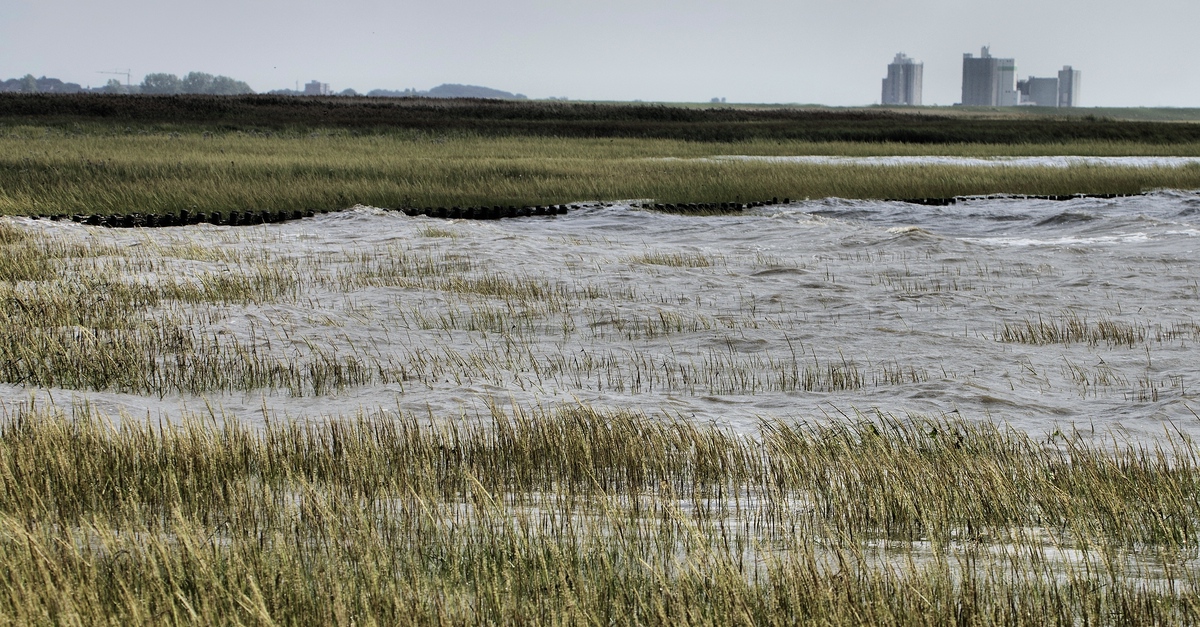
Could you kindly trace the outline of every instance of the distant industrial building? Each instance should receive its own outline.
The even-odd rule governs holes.
[[[887,77],[882,80],[882,97],[881,101],[883,105],[922,105],[923,63],[919,63],[902,53],[898,53],[888,68]]]
[[[1081,72],[1065,65],[1056,78],[1046,78],[1032,77],[1016,82],[1016,60],[991,57],[989,47],[984,46],[978,58],[967,52],[963,57],[962,104],[972,106],[1002,106],[1033,105],[1047,107],[1078,107],[1081,78]]]
[[[1018,81],[1018,90],[1021,96],[1020,104],[1049,107],[1057,107],[1059,102],[1059,81],[1058,77],[1050,78],[1031,77],[1026,80]]]
[[[1077,107],[1081,80],[1081,72],[1073,69],[1069,66],[1064,66],[1063,70],[1059,72],[1057,77],[1051,77],[1041,78],[1032,76],[1025,80],[1018,82],[1018,90],[1020,94],[1020,104],[1047,107]]]
[[[305,84],[304,89],[304,95],[311,95],[326,96],[332,93],[329,85],[315,80]]]
[[[1081,83],[1081,71],[1075,70],[1068,65],[1058,72],[1058,107],[1075,107],[1080,106],[1079,98]]]
[[[963,59],[962,104],[972,106],[1014,106],[1020,103],[1020,96],[1016,86],[1016,64],[1014,59],[997,58],[990,55],[989,47],[982,48],[980,57],[975,57],[970,53],[965,53]]]

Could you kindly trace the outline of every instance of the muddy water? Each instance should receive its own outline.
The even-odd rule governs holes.
[[[305,279],[297,297],[274,303],[225,307],[206,331],[264,343],[263,350],[287,353],[309,345],[376,364],[409,364],[422,358],[447,362],[437,374],[300,395],[283,390],[154,396],[0,385],[4,403],[89,401],[106,411],[140,417],[214,411],[256,423],[267,414],[292,417],[351,414],[360,409],[415,412],[437,416],[485,413],[490,402],[527,405],[575,402],[669,413],[749,430],[763,417],[806,420],[857,412],[959,416],[1007,422],[1039,434],[1070,425],[1151,438],[1171,427],[1200,436],[1200,350],[1200,193],[1166,191],[1139,197],[1056,202],[1020,199],[973,200],[947,207],[831,199],[778,206],[726,217],[691,217],[642,212],[625,203],[589,207],[558,218],[444,222],[366,207],[286,224],[234,228],[205,226],[148,230],[105,230],[71,224],[19,221],[52,237],[133,247],[183,242],[244,252],[302,267],[307,259],[329,260],[320,272],[355,271],[345,252],[399,250],[473,262],[465,277],[498,276],[556,286],[568,295],[559,311],[538,313],[535,302],[412,285],[374,285],[342,290]],[[511,311],[521,312],[477,330],[462,322],[473,311]],[[178,273],[204,271],[205,265],[177,260]]]

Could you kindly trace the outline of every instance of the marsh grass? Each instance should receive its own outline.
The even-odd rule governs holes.
[[[931,166],[887,167],[712,161],[707,158],[723,154],[770,155],[825,154],[1164,154],[1195,154],[1194,145],[1146,145],[1099,142],[1029,146],[1002,146],[823,143],[761,140],[727,143],[688,142],[675,140],[457,136],[434,141],[404,134],[357,136],[334,132],[297,135],[231,133],[175,135],[106,133],[76,135],[19,127],[0,137],[0,215],[45,215],[260,211],[299,211],[348,208],[359,204],[386,208],[560,204],[586,200],[652,199],[664,203],[751,202],[771,198],[916,198],[998,193],[1032,194],[1135,193],[1159,188],[1200,189],[1200,167],[1166,168],[1084,167],[1057,169]]]
[[[832,624],[1193,623],[1199,621],[1200,450],[1175,430],[1147,444],[1062,427],[1043,440],[992,422],[849,411],[807,422],[765,420],[739,433],[691,416],[494,399],[468,416],[380,411],[296,421],[263,410],[258,427],[224,415],[106,416],[87,406],[5,405],[0,423],[0,618],[14,624],[525,624]],[[400,243],[299,254],[276,228],[157,231],[154,236],[0,219],[0,264],[16,259],[0,290],[0,380],[42,388],[123,390],[155,395],[243,391],[318,397],[378,383],[437,391],[485,382],[502,389],[748,396],[759,393],[841,393],[891,386],[906,394],[941,376],[928,361],[882,360],[804,343],[796,335],[821,331],[818,312],[786,311],[762,293],[713,294],[669,293],[639,280],[690,267],[628,262],[640,247],[595,256],[596,273],[619,267],[633,280],[607,282],[573,266],[555,274],[490,264],[449,238],[423,237],[415,223]],[[799,264],[762,252],[702,257],[730,268],[795,275],[819,289],[868,283],[899,299],[922,272],[918,252],[867,253],[861,276],[841,276],[822,258]],[[1144,346],[1197,340],[1195,323],[1136,324],[1064,313],[1038,328],[1038,342],[1128,352],[1129,336]],[[1114,389],[1134,403],[1185,394],[1183,377],[1079,365],[1067,359],[1061,374],[1089,395]],[[956,278],[985,293],[1001,282],[1035,281],[1041,268],[961,263],[934,276],[944,287]],[[655,249],[663,261],[689,261],[691,252]],[[344,325],[371,329],[352,337]]]
[[[0,283],[0,297],[9,305],[0,312],[0,380],[23,385],[166,395],[271,389],[297,396],[319,395],[367,385],[432,385],[438,380],[510,382],[516,372],[519,385],[564,385],[634,393],[656,390],[711,394],[862,389],[868,380],[853,362],[823,364],[815,354],[807,362],[793,354],[743,354],[731,343],[693,359],[646,350],[572,352],[562,343],[541,347],[538,338],[555,332],[569,340],[583,325],[595,339],[604,336],[606,328],[625,339],[642,340],[738,327],[735,323],[642,301],[630,290],[478,268],[466,257],[438,248],[418,251],[396,246],[373,250],[345,250],[337,255],[298,262],[208,247],[202,252],[193,241],[129,247],[69,245],[54,237],[7,227],[6,259],[15,264],[8,280]],[[222,333],[222,325],[244,308],[303,301],[315,297],[309,286],[316,286],[343,295],[365,287],[398,287],[462,302],[435,315],[416,309],[401,310],[400,321],[424,330],[494,332],[502,341],[478,340],[468,347],[440,342],[389,352],[368,342],[334,342],[318,333],[293,336],[278,319],[274,335],[263,332]],[[171,259],[204,260],[214,269],[171,278]],[[665,263],[710,263],[710,257],[665,252],[652,259]],[[618,312],[610,304],[628,301],[645,313]],[[886,374],[871,378],[876,383],[899,380]],[[143,278],[149,271],[160,277],[153,281]]]
[[[765,420],[738,433],[690,416],[508,400],[459,416],[370,411],[351,416],[290,420],[264,410],[257,427],[219,413],[159,417],[105,416],[88,407],[5,406],[0,435],[0,624],[75,624],[1182,624],[1199,623],[1200,450],[1175,430],[1147,444],[1062,427],[1043,440],[989,421],[846,411],[807,422]],[[839,291],[877,288],[878,324],[891,339],[915,334],[903,317],[926,296],[995,301],[1056,271],[1025,263],[994,267],[966,260],[931,269],[930,247],[860,251],[798,260],[769,252],[711,254],[562,235],[562,265],[497,265],[474,245],[474,223],[400,224],[393,244],[341,248],[325,239],[310,255],[284,227],[167,229],[149,235],[2,219],[0,234],[0,380],[57,396],[59,388],[169,395],[238,392],[322,397],[375,384],[442,391],[488,384],[526,398],[529,390],[674,396],[790,394],[797,405],[841,393],[918,396],[954,379],[918,352],[894,358],[838,350],[827,334],[847,307]],[[1196,170],[1080,170],[1002,175],[958,169],[867,170],[708,162],[713,153],[881,152],[998,153],[986,146],[616,141],[404,135],[67,134],[12,128],[0,142],[2,211],[141,211],[283,205],[504,204],[571,198],[754,199],[764,194],[925,196],[977,190],[1195,187]],[[1184,394],[1184,378],[1150,368],[1151,346],[1200,340],[1194,322],[1160,325],[1067,311],[973,332],[989,350],[1013,351],[999,341],[1043,347],[1064,365],[1020,361],[1040,386],[1055,368],[1085,395],[1113,391],[1138,404]],[[763,283],[737,293],[668,287],[652,279],[677,273],[706,276],[766,272]],[[1194,145],[1005,146],[1006,151],[1195,151]],[[1145,348],[1147,367],[1080,365],[1077,355]],[[811,311],[786,310],[771,292],[803,288]],[[569,246],[604,249],[584,259]],[[839,266],[853,254],[857,275]]]
[[[260,353],[256,341],[218,337],[202,330],[226,317],[204,306],[228,307],[273,302],[295,296],[300,281],[293,268],[281,263],[266,264],[254,260],[167,280],[152,280],[134,278],[165,263],[162,247],[133,253],[105,244],[90,246],[65,244],[52,237],[27,234],[7,237],[0,263],[0,297],[6,305],[0,312],[0,379],[14,383],[40,386],[156,393],[243,389],[278,386],[299,393],[366,382],[364,361],[318,347],[303,355],[283,359]],[[5,223],[6,232],[24,233]]]
[[[1061,314],[1047,318],[1040,316],[1035,319],[1028,318],[1020,322],[1004,324],[998,335],[999,341],[1038,345],[1043,344],[1066,344],[1079,343],[1095,346],[1102,343],[1112,346],[1132,347],[1146,341],[1149,334],[1147,327],[1126,322],[1104,318],[1090,322],[1086,316],[1074,311],[1066,311]]]
[[[632,257],[632,262],[643,264],[685,268],[708,268],[726,262],[721,255],[711,255],[700,252],[693,253],[652,251]]]
[[[24,232],[11,224],[4,222],[0,222],[0,245],[9,245],[23,240],[26,236]]]
[[[460,237],[459,233],[452,229],[431,226],[427,226],[420,229],[419,232],[422,237],[437,238],[452,238],[452,239]]]
[[[572,271],[554,276],[493,268],[434,238],[367,249],[355,247],[303,258],[245,243],[243,230],[220,231],[201,243],[189,234],[119,246],[105,237],[82,244],[73,238],[1,222],[3,228],[0,327],[0,381],[27,386],[169,395],[273,390],[299,398],[381,385],[427,390],[478,383],[537,391],[545,386],[626,394],[661,393],[696,395],[861,391],[886,386],[903,387],[927,383],[935,363],[844,354],[835,347],[818,348],[788,339],[810,325],[809,316],[768,311],[752,296],[728,308],[698,307],[692,296],[645,290],[637,281],[605,282]],[[1121,347],[1196,341],[1196,324],[1136,324],[1068,313],[1007,325],[994,339],[1005,342]],[[946,268],[921,280],[910,269],[884,268],[871,281],[904,295],[954,284],[954,291],[994,289],[995,280],[1037,278],[1032,268]],[[1075,365],[1068,360],[1060,373],[1085,396],[1119,392],[1134,402],[1153,401],[1182,387],[1166,380],[1139,379],[1121,371]],[[601,262],[625,266],[633,260],[634,272],[686,270],[747,262],[767,270],[808,271],[761,254],[746,259],[663,249]],[[355,293],[386,288],[396,296],[359,307]],[[747,331],[784,338],[776,348],[738,338]],[[292,309],[315,303],[324,314],[297,317]],[[910,264],[917,259],[873,257],[868,261]],[[335,330],[345,326],[373,331],[351,337]],[[673,347],[677,341],[698,346],[680,355]],[[836,285],[837,277],[827,275],[821,284]],[[933,380],[954,378],[944,371]]]
[[[0,422],[0,559],[6,567],[0,612],[14,622],[239,623],[501,623],[760,624],[884,622],[890,624],[1003,624],[1065,620],[1092,624],[1196,621],[1196,595],[1197,452],[1192,442],[1169,436],[1151,449],[1116,442],[1108,447],[1068,431],[1043,444],[1004,427],[955,419],[899,419],[878,415],[814,424],[766,422],[750,437],[670,418],[580,407],[504,409],[495,404],[488,416],[432,422],[379,413],[313,422],[270,422],[260,430],[206,416],[166,424],[125,419],[116,424],[81,406],[71,416],[25,405]]]

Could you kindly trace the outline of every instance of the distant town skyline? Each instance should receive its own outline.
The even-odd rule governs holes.
[[[117,71],[131,70],[134,83],[147,74],[198,71],[235,77],[260,92],[295,87],[316,79],[334,90],[427,89],[445,83],[480,85],[539,98],[561,97],[582,100],[710,101],[819,104],[847,106],[880,103],[880,72],[899,50],[923,63],[923,104],[948,106],[961,100],[962,55],[986,45],[1017,61],[1016,76],[1053,77],[1066,64],[1087,72],[1083,106],[1157,106],[1200,107],[1200,66],[1191,62],[1199,45],[1192,31],[1200,19],[1200,3],[1177,0],[1145,0],[1136,4],[1111,0],[1012,0],[1002,7],[972,0],[938,0],[825,2],[785,0],[617,0],[565,3],[548,0],[516,0],[506,3],[459,0],[418,4],[360,0],[211,0],[205,3],[164,3],[158,0],[0,0],[0,77],[47,76],[91,86],[102,86]]]

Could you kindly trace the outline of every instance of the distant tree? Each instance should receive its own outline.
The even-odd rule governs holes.
[[[141,92],[147,94],[177,94],[182,92],[183,88],[182,82],[175,74],[157,73],[152,73],[145,76],[141,86]]]
[[[210,89],[207,93],[219,95],[253,94],[254,92],[246,82],[239,81],[227,76],[220,75],[213,78]]]
[[[56,78],[48,78],[44,76],[36,79],[37,91],[41,93],[51,93],[62,94],[77,93],[84,90],[79,84],[65,82]]]
[[[20,91],[27,93],[34,93],[38,92],[37,80],[32,74],[28,74],[21,79],[20,80]]]
[[[106,84],[102,89],[103,93],[116,94],[126,94],[130,91],[118,79],[109,79]]]
[[[182,92],[192,94],[205,94],[212,93],[214,80],[214,76],[210,74],[199,72],[191,72],[182,79]]]
[[[337,95],[344,96],[358,96],[358,94],[355,90],[351,88],[347,88]]]
[[[367,93],[367,96],[372,97],[387,97],[400,98],[417,96],[418,94],[417,90],[410,88],[409,89],[401,90],[374,89]]]

